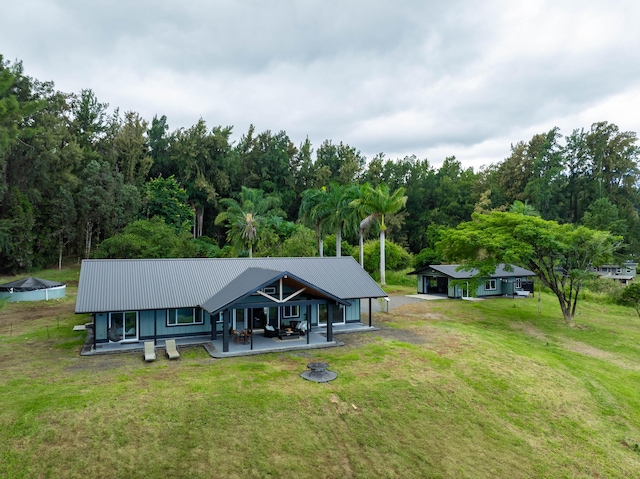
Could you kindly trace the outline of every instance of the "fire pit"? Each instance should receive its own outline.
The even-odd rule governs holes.
[[[300,374],[303,378],[311,381],[318,382],[327,382],[332,380],[337,377],[337,373],[328,370],[328,363],[322,362],[312,362],[307,365],[308,370]]]

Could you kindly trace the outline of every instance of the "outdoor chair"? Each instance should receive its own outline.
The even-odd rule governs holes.
[[[175,339],[167,339],[165,342],[165,347],[166,353],[169,359],[177,359],[181,356],[177,349]]]
[[[307,322],[308,321],[305,320],[298,322],[293,330],[295,332],[299,333],[300,335],[304,335],[308,328],[307,326]]]
[[[155,345],[153,341],[148,341],[144,342],[144,357],[145,361],[150,362],[154,361],[156,360],[156,356]]]

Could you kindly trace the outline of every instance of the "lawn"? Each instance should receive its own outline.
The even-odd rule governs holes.
[[[0,314],[0,477],[139,478],[159,477],[408,478],[619,478],[640,477],[640,320],[632,309],[595,303],[581,302],[576,328],[566,328],[554,298],[543,294],[539,313],[537,298],[488,300],[475,302],[448,300],[416,303],[373,316],[378,332],[341,335],[345,347],[214,360],[200,348],[183,350],[181,360],[144,363],[141,354],[83,357],[78,354],[85,335],[71,330],[88,319],[72,314],[75,289],[71,283],[68,300],[35,305],[6,304]],[[339,377],[326,385],[305,381],[298,376],[310,361],[326,361]]]

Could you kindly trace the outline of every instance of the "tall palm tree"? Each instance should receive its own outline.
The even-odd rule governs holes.
[[[322,206],[326,200],[327,192],[325,187],[320,189],[308,189],[302,192],[302,200],[300,208],[299,216],[305,225],[314,228],[318,242],[319,257],[323,257],[323,242],[326,231],[326,226],[323,221],[327,218],[322,214],[326,213]]]
[[[231,198],[224,198],[219,202],[226,210],[219,213],[215,220],[216,225],[227,223],[227,237],[235,247],[247,247],[250,259],[253,254],[253,245],[257,239],[259,226],[263,225],[272,217],[285,216],[279,208],[279,198],[269,196],[265,197],[263,190],[242,187],[240,196],[240,202]]]
[[[375,218],[370,210],[367,199],[370,194],[371,186],[368,182],[359,186],[354,186],[350,206],[357,222],[358,222],[359,238],[359,260],[360,264],[364,269],[364,235],[367,229],[375,222]]]
[[[367,215],[360,224],[361,238],[361,265],[363,264],[362,241],[363,232],[366,227],[375,221],[380,221],[380,282],[382,286],[386,286],[385,268],[385,239],[386,231],[385,216],[396,213],[402,209],[405,205],[408,197],[404,195],[405,191],[403,187],[399,188],[391,194],[386,184],[381,184],[374,188],[366,183],[363,187],[362,197],[352,201],[351,205],[362,213]]]
[[[323,218],[322,223],[323,227],[330,231],[336,231],[336,256],[341,256],[341,249],[342,233],[346,222],[351,212],[349,205],[351,200],[348,194],[348,188],[332,182],[326,190],[326,195],[318,207],[318,214]]]

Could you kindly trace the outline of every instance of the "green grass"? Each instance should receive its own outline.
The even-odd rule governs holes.
[[[373,316],[381,331],[340,337],[347,345],[339,348],[214,360],[200,348],[183,349],[180,361],[142,362],[142,354],[78,357],[83,335],[71,329],[87,319],[73,314],[23,325],[19,335],[0,335],[0,477],[17,478],[45,477],[146,478],[151,477],[416,478],[621,478],[640,477],[640,320],[631,308],[582,301],[575,329],[564,325],[555,299],[544,293],[538,313],[538,300],[437,301],[417,303]],[[339,378],[327,384],[310,383],[298,377],[308,362],[326,361]],[[0,315],[14,314],[19,305],[7,304]]]

